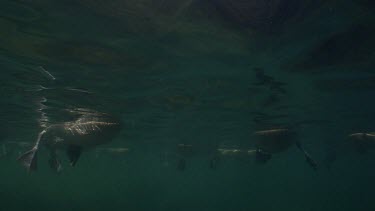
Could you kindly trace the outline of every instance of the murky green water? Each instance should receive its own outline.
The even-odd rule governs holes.
[[[75,0],[53,1],[1,0],[0,5],[0,53],[1,85],[0,112],[2,119],[0,130],[0,210],[236,210],[331,210],[375,210],[373,197],[375,153],[371,144],[359,147],[347,144],[349,134],[366,132],[369,141],[375,128],[373,93],[375,89],[375,4],[365,0],[322,1],[200,0]],[[58,174],[48,167],[49,148],[41,146],[38,155],[38,170],[29,174],[16,159],[32,147],[41,131],[46,130],[52,125],[73,122],[90,112],[106,113],[121,120],[121,132],[109,143],[84,150],[75,167],[71,167],[63,149],[58,154],[64,170]],[[287,127],[298,135],[296,139],[318,164],[316,171],[309,166],[300,150],[292,144],[286,151],[273,154],[271,159],[262,165],[251,150],[259,149],[257,131]],[[277,141],[285,142],[281,136]]]

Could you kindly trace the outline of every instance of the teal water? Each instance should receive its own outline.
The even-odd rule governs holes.
[[[262,1],[258,0],[162,0],[75,0],[53,1],[1,0],[0,5],[0,107],[1,120],[0,131],[0,210],[181,210],[312,210],[375,210],[373,197],[375,154],[369,146],[366,153],[358,153],[355,147],[343,144],[350,133],[374,132],[375,101],[372,96],[375,89],[375,5],[372,1],[296,0]],[[32,147],[39,133],[49,125],[73,121],[88,111],[108,113],[122,121],[121,132],[109,143],[84,151],[76,166],[71,168],[64,152],[59,150],[64,170],[58,174],[48,167],[49,150],[41,147],[38,157],[38,170],[29,174],[17,161],[17,157]],[[256,131],[281,127],[291,128],[298,133],[298,140],[319,165],[316,171],[307,165],[301,152],[294,145],[286,151],[276,154],[265,164],[256,163],[253,155],[221,155],[219,149],[236,149],[242,152],[256,147]],[[214,159],[218,159],[216,169],[209,165]],[[184,151],[178,144],[189,146]],[[180,159],[185,161],[184,169]]]

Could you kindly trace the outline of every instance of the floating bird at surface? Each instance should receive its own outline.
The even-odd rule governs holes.
[[[97,150],[103,152],[104,152],[112,154],[125,154],[129,152],[129,148],[120,147],[116,148],[112,147],[114,148],[101,148]]]
[[[299,150],[303,152],[307,163],[315,170],[317,169],[317,164],[302,146],[300,142],[298,141],[296,136],[297,134],[293,131],[289,129],[285,129],[281,128],[282,129],[278,129],[264,130],[255,132],[255,134],[258,138],[256,141],[256,149],[257,147],[256,156],[256,161],[260,163],[264,163],[271,159],[272,155],[278,153],[285,151],[291,147],[292,145],[296,145]]]
[[[105,116],[94,116],[86,115],[88,116],[83,116],[77,120],[72,122],[67,122],[59,124],[54,124],[46,128],[41,132],[39,134],[36,142],[33,148],[19,157],[18,160],[26,167],[28,171],[35,171],[37,168],[37,155],[40,145],[45,146],[50,152],[50,156],[49,163],[51,168],[58,172],[60,172],[62,168],[56,153],[57,150],[66,150],[71,166],[74,166],[77,162],[83,150],[87,149],[110,142],[118,133],[120,130],[120,122],[112,118]]]
[[[245,161],[249,160],[249,157],[252,157],[256,155],[257,150],[255,149],[243,149],[236,147],[234,148],[218,148],[215,153],[213,157],[210,160],[210,161],[209,165],[211,169],[216,169],[221,161],[221,158],[232,158],[240,160]]]
[[[368,150],[372,150],[375,149],[375,133],[354,133],[347,136],[349,137],[348,142],[354,146],[359,153],[364,153],[368,151]]]
[[[350,152],[354,149],[355,152],[360,154],[364,154],[368,152],[370,150],[375,150],[375,132],[358,132],[356,133],[352,133],[348,135],[347,134],[346,140],[337,144],[336,144],[328,149],[327,152],[325,159],[325,163],[328,168],[331,168],[333,163],[336,161],[339,156],[339,154],[346,154],[345,151],[350,151]]]
[[[185,170],[186,166],[186,158],[191,156],[193,153],[193,146],[189,144],[178,144],[177,149],[179,157],[180,157],[178,161],[177,168],[178,170],[183,171]]]

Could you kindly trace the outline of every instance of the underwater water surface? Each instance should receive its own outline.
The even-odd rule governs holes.
[[[33,210],[123,210],[150,211],[231,210],[236,211],[261,210],[316,211],[375,210],[374,192],[375,162],[375,69],[375,3],[365,0],[115,0],[110,1],[100,0],[1,0],[0,5],[0,115],[0,211]],[[98,132],[92,139],[98,139],[106,133],[100,144],[85,148],[74,167],[69,164],[69,146],[57,149],[57,156],[61,161],[62,171],[56,172],[50,168],[51,148],[44,144],[48,141],[69,141],[68,135],[54,135],[51,125],[63,126],[72,123],[82,124],[82,117],[108,114],[120,122],[121,128],[116,134],[102,130],[101,125],[84,128],[82,133]],[[36,159],[38,163],[36,171],[28,172],[19,161],[20,156],[33,147],[42,131],[53,134],[42,138]],[[65,127],[65,132],[76,141],[81,141],[81,137]],[[269,130],[293,131],[293,138],[288,132],[273,136]],[[349,139],[360,143],[352,145]]]

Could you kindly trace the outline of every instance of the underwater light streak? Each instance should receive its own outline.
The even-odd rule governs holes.
[[[56,80],[56,78],[50,73],[41,66],[36,67],[39,69],[37,70],[39,70],[45,75],[51,79],[54,80]]]

